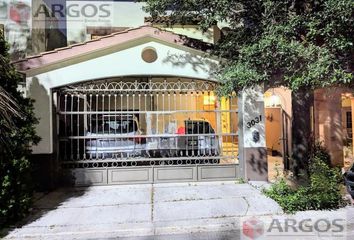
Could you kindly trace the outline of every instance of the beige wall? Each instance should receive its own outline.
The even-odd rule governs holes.
[[[273,108],[266,108],[265,110],[265,114],[266,120],[265,118],[266,138],[266,143],[267,149],[270,149],[275,150],[281,153],[283,152],[282,135],[282,129],[281,108],[277,107]]]
[[[284,154],[283,143],[282,139],[287,137],[288,154],[291,155],[292,139],[291,135],[292,129],[291,130],[292,112],[292,91],[284,87],[279,87],[268,89],[265,93],[265,112],[266,116],[273,115],[273,120],[272,122],[266,119],[266,138],[267,148],[276,150],[283,154]],[[276,102],[274,106],[274,99],[272,99],[272,95],[278,96]],[[282,115],[284,115],[284,119],[282,119]],[[282,132],[284,127],[284,133]]]

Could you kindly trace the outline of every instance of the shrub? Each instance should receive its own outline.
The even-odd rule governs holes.
[[[282,208],[286,212],[292,213],[296,211],[311,210],[315,210],[336,209],[344,205],[340,191],[340,183],[341,179],[340,170],[337,168],[332,168],[328,163],[328,154],[326,154],[324,148],[317,148],[317,149],[313,154],[309,162],[309,175],[308,184],[304,186],[300,186],[296,188],[293,188],[288,185],[284,179],[280,179],[279,181],[272,185],[270,189],[264,191],[265,195],[275,200]]]
[[[308,188],[308,193],[311,198],[311,202],[310,209],[332,209],[336,208],[342,204],[342,197],[340,191],[341,172],[339,168],[332,168],[325,162],[321,158],[316,156],[312,160],[310,164],[310,185]]]
[[[0,227],[7,225],[23,217],[27,212],[31,203],[32,190],[31,189],[31,167],[28,158],[31,153],[30,146],[37,143],[39,140],[35,133],[35,125],[38,121],[34,116],[33,109],[33,105],[31,100],[22,96],[22,95],[17,89],[18,85],[22,78],[10,63],[8,52],[8,47],[0,31],[0,87],[2,99],[0,110],[0,204]]]
[[[321,161],[329,166],[331,166],[331,159],[330,155],[326,149],[323,145],[322,143],[317,141],[317,142],[314,143],[310,151],[310,157],[309,155],[310,162],[317,158],[318,159],[322,160]]]

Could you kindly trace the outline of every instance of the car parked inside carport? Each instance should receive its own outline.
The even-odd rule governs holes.
[[[203,120],[196,119],[198,120],[185,120],[183,125],[179,127],[176,133],[165,133],[162,137],[156,138],[151,138],[147,140],[146,149],[147,154],[151,157],[168,157],[189,156],[202,157],[219,156],[220,154],[219,138],[215,131],[211,125],[209,121],[202,119]]]
[[[93,122],[92,132],[87,132],[85,136],[90,138],[86,142],[86,154],[93,158],[114,158],[127,157],[141,155],[142,151],[145,147],[141,137],[142,132],[140,129],[138,120],[136,116],[128,115],[104,115],[102,119],[98,119]]]

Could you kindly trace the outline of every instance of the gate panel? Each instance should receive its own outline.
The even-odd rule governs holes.
[[[197,181],[197,171],[196,167],[192,166],[185,166],[181,167],[158,167],[154,168],[154,182],[172,182],[191,181]]]
[[[122,168],[108,169],[108,183],[111,184],[115,184],[134,183],[152,183],[153,181],[153,169],[151,168],[142,167],[136,168]]]
[[[198,169],[198,180],[202,181],[211,180],[225,180],[236,179],[239,175],[239,169],[237,165],[229,164],[231,165],[207,166],[199,166]]]
[[[73,171],[71,171],[69,176],[73,178],[73,182],[78,186],[97,185],[106,185],[107,183],[107,171],[104,169],[88,169],[90,170],[84,169],[76,169]]]

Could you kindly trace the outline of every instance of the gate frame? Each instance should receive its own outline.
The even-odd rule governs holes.
[[[148,183],[167,182],[203,181],[228,180],[236,180],[240,178],[240,158],[238,163],[230,164],[222,164],[214,165],[210,164],[178,165],[141,166],[113,168],[115,167],[98,168],[84,168],[62,169],[65,182],[70,182],[77,186],[97,185],[116,184]],[[79,87],[68,91],[73,91],[86,90],[90,91],[94,89],[93,84],[100,87],[94,90],[101,91],[105,91],[107,87],[112,83],[107,79],[103,79],[97,82],[92,80],[76,85]],[[211,84],[215,86],[219,83],[208,80],[197,79],[203,84]],[[58,132],[58,123],[59,116],[56,112],[55,123]],[[62,87],[53,91],[53,97],[56,96]],[[57,161],[59,165],[61,165],[59,151],[57,154]],[[217,110],[217,119],[220,120],[221,110]],[[57,105],[58,99],[53,99],[54,105]],[[227,113],[232,113],[232,110],[228,110]],[[207,89],[202,89],[199,91],[207,91]],[[216,134],[222,137],[223,133],[220,134]],[[156,91],[167,90],[165,89],[161,89]],[[196,88],[190,91],[197,91]],[[69,86],[64,86],[67,88],[72,88]],[[216,124],[221,124],[218,120]],[[192,81],[187,84],[191,84],[194,82]],[[192,79],[188,78],[188,82]],[[172,91],[177,89],[169,89]],[[59,142],[57,138],[55,142]],[[237,109],[234,110],[237,114]],[[158,83],[163,84],[163,82]],[[58,136],[57,134],[53,136]]]

